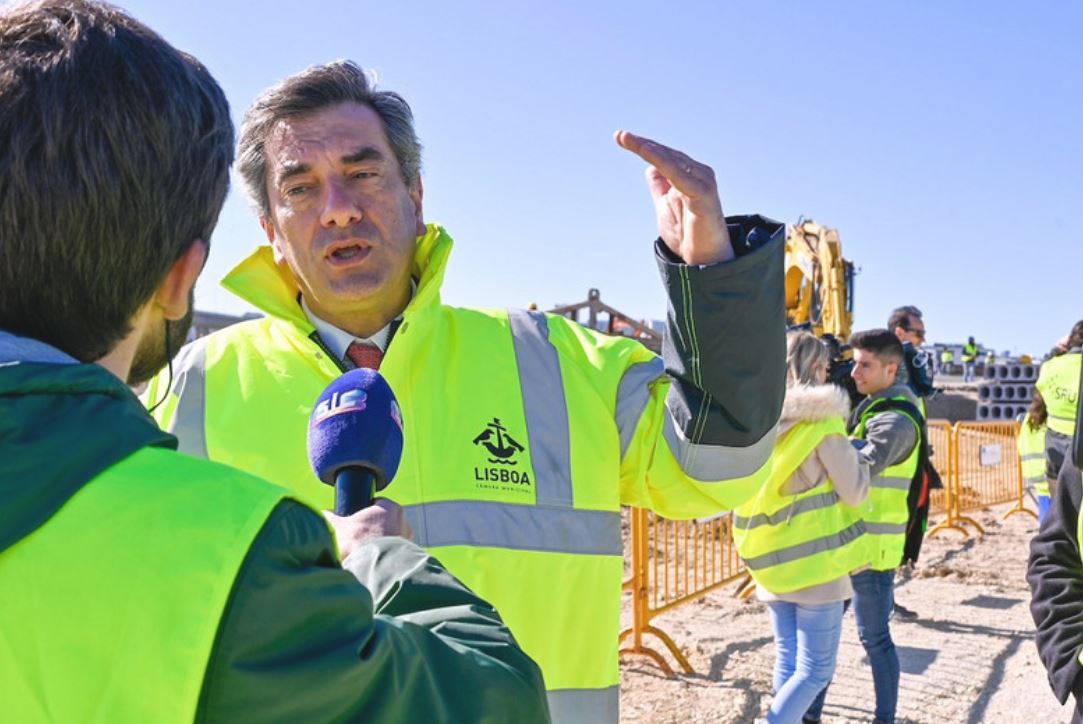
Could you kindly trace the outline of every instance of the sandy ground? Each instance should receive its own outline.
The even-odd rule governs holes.
[[[896,586],[896,601],[919,614],[917,621],[895,619],[891,625],[902,668],[898,721],[935,723],[1018,722],[1051,724],[1070,720],[1070,708],[1060,706],[1051,693],[1033,643],[1033,626],[1028,609],[1029,593],[1024,577],[1028,542],[1038,525],[1030,516],[1016,515],[1002,519],[1006,506],[971,515],[986,528],[986,536],[965,538],[948,530],[927,541],[921,562],[910,577]],[[655,619],[655,625],[670,634],[694,667],[696,673],[667,678],[647,657],[627,657],[622,663],[622,722],[750,722],[767,711],[774,651],[766,610],[761,602],[735,600],[732,585]],[[870,722],[874,716],[871,675],[850,614],[846,614],[838,666],[824,712],[824,722]],[[626,624],[631,599],[625,598]]]

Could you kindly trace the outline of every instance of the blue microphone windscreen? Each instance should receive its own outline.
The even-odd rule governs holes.
[[[403,444],[401,411],[390,387],[379,373],[369,369],[355,369],[344,374],[331,383],[320,396],[311,414],[308,432],[308,450],[310,463],[317,476],[325,483],[334,486],[337,471],[349,467],[360,467],[371,471],[375,475],[377,491],[381,489],[395,476],[401,457]]]

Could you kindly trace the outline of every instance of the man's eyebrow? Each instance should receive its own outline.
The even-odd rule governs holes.
[[[353,164],[368,161],[380,161],[385,160],[385,155],[379,150],[372,146],[366,146],[349,155],[341,157],[340,161],[344,164]]]
[[[311,169],[310,165],[305,163],[286,163],[279,168],[276,173],[276,183],[280,184],[291,177],[306,173]]]

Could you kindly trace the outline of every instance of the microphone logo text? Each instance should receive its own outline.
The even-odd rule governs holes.
[[[350,389],[340,392],[335,392],[328,398],[320,401],[314,411],[313,424],[317,424],[333,416],[348,412],[364,410],[366,406],[367,395],[363,389]]]

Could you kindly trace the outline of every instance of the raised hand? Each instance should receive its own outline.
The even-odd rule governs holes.
[[[634,153],[650,164],[646,172],[648,186],[655,205],[659,234],[671,251],[689,264],[709,264],[731,260],[734,256],[720,200],[713,168],[696,161],[685,154],[649,139],[637,136],[627,131],[617,131],[614,138],[621,147]]]

